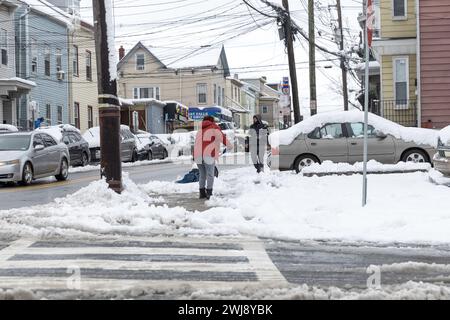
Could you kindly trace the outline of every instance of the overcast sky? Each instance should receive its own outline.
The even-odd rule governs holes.
[[[220,46],[224,44],[232,73],[238,73],[240,78],[267,76],[270,82],[280,82],[284,76],[289,76],[286,55],[283,42],[279,40],[278,28],[275,19],[263,15],[250,8],[241,0],[114,0],[116,31],[116,45],[130,49],[139,41],[143,42],[152,50],[152,45],[164,59],[176,59],[173,48],[184,48],[194,53],[203,46]],[[318,101],[319,111],[342,110],[342,97],[336,91],[342,81],[338,62],[330,55],[324,55],[317,49],[316,57],[318,68],[317,73]],[[332,25],[336,24],[337,12],[334,6],[336,0],[316,0],[316,36],[318,43],[332,51],[339,51],[334,40]],[[305,114],[309,105],[308,42],[304,40],[295,42],[295,47],[301,104]],[[362,11],[362,0],[341,0],[343,8],[343,17],[346,37],[348,47],[358,42],[360,29],[357,20],[358,13]],[[305,8],[308,0],[289,0],[293,19],[307,32],[307,14]],[[259,0],[249,0],[248,2],[269,16],[274,16],[275,12],[269,8]],[[82,0],[82,16],[87,19],[92,19],[91,11],[92,0]],[[350,76],[350,97],[354,96],[354,90],[359,88]],[[272,0],[272,2],[281,4],[281,0]]]

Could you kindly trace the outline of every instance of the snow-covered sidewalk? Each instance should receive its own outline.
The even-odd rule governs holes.
[[[243,168],[222,172],[215,189],[215,197],[207,203],[207,209],[202,212],[193,212],[175,204],[168,206],[165,196],[184,198],[188,193],[191,198],[198,192],[198,184],[181,185],[176,183],[154,181],[144,185],[136,185],[125,176],[125,190],[121,196],[107,189],[105,181],[98,181],[74,194],[44,206],[0,211],[0,235],[29,236],[58,236],[71,237],[109,235],[147,236],[157,234],[200,235],[237,235],[242,234],[287,239],[327,239],[353,241],[450,243],[450,216],[446,200],[450,195],[450,188],[433,184],[428,173],[420,172],[407,174],[373,175],[369,176],[369,205],[365,208],[361,208],[361,188],[362,178],[358,175],[348,176],[304,177],[290,173],[270,172],[257,176],[252,168]]]

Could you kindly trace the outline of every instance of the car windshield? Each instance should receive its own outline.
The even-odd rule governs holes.
[[[28,150],[30,143],[31,136],[27,136],[5,135],[4,136],[0,136],[0,151],[24,151]]]

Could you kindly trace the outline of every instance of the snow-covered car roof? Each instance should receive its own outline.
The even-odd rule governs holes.
[[[308,134],[318,127],[321,127],[329,123],[364,122],[364,112],[357,110],[352,111],[345,111],[322,113],[309,118],[294,126],[285,130],[275,132],[270,135],[270,144],[274,147],[281,145],[290,145],[300,134]],[[390,134],[398,139],[401,139],[407,142],[413,142],[419,145],[429,145],[437,148],[439,132],[431,129],[415,128],[405,127],[371,113],[369,113],[369,124],[386,134]]]
[[[0,124],[0,133],[8,133],[17,132],[19,131],[16,126],[5,124]]]
[[[36,129],[36,131],[41,132],[47,133],[48,134],[58,141],[62,141],[63,136],[63,132],[68,132],[66,131],[72,132],[76,132],[80,134],[81,134],[80,130],[79,130],[75,127],[71,125],[65,124],[60,125],[47,127],[43,127]]]
[[[100,127],[94,127],[89,129],[83,134],[83,138],[88,142],[90,148],[99,148],[100,146]],[[129,126],[123,125],[121,125],[121,129],[129,130],[131,131]]]

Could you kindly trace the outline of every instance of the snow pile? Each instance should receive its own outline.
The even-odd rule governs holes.
[[[10,125],[4,124],[0,124],[0,132],[18,132],[18,131],[17,127]]]
[[[340,174],[363,173],[363,163],[356,163],[352,165],[348,163],[334,163],[331,161],[324,161],[322,164],[316,163],[308,167],[303,169],[301,173],[304,175],[319,174],[328,174],[333,173]],[[395,164],[388,165],[382,164],[374,160],[368,161],[367,168],[369,173],[384,173],[412,171],[429,171],[431,168],[431,164],[427,163],[408,163],[402,162]]]
[[[307,119],[296,125],[288,129],[276,132],[270,135],[270,142],[273,147],[277,147],[281,145],[290,145],[300,134],[308,134],[318,127],[322,127],[328,123],[335,123],[348,122],[352,123],[359,122],[364,122],[364,112],[355,110],[353,111],[347,111],[332,112],[320,114]],[[435,130],[418,128],[407,128],[383,118],[370,113],[369,116],[369,124],[386,134],[389,134],[399,139],[409,142],[413,142],[420,145],[429,145],[437,148],[438,137],[439,133]]]
[[[440,185],[449,186],[450,186],[450,177],[446,177],[440,172],[434,169],[432,169],[431,171],[430,169],[429,176],[430,180],[436,184]]]
[[[133,163],[122,163],[122,168],[138,167],[142,166],[158,164],[165,163],[169,163],[173,162],[173,161],[169,159],[164,159],[166,160],[153,160],[137,161]],[[89,171],[100,171],[101,168],[100,165],[88,165],[90,166],[80,167],[71,167],[69,170],[70,173],[91,172]],[[181,158],[181,156],[178,160],[182,161],[186,161],[189,159]]]
[[[450,145],[450,126],[448,126],[440,131],[439,135],[441,140],[444,144],[445,145]]]

